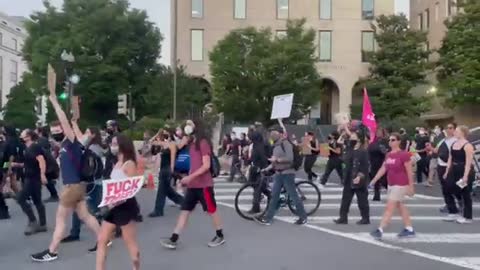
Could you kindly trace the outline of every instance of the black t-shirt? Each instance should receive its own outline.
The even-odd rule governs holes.
[[[234,139],[232,143],[232,147],[231,154],[235,156],[239,156],[240,155],[239,148],[241,145],[241,141],[238,139]]]
[[[418,136],[415,138],[416,146],[416,150],[424,150],[426,148],[426,144],[430,141],[428,136]],[[422,152],[418,154],[422,156],[426,156],[427,154],[426,152]]]
[[[18,162],[22,162],[23,160],[23,153],[24,147],[17,139],[13,138],[7,138],[6,142],[5,143],[4,153],[3,157],[2,166],[7,162],[9,162],[10,157],[13,156],[14,157],[14,161]]]
[[[335,150],[335,149],[340,148],[340,153],[335,153],[334,151],[330,150],[328,151],[330,152],[329,157],[332,158],[340,158],[340,157],[342,153],[342,144],[341,144],[336,141],[334,141],[329,143],[329,147]]]
[[[32,179],[40,179],[40,173],[41,175],[39,164],[37,158],[37,157],[41,155],[45,157],[41,146],[35,143],[25,149],[24,159],[24,164],[25,176]]]
[[[43,150],[47,151],[51,151],[51,145],[48,139],[44,137],[40,137],[39,139],[38,137],[37,144],[41,147],[42,147]]]

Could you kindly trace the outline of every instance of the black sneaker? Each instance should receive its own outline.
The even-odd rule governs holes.
[[[32,222],[28,224],[24,232],[25,235],[28,236],[32,235],[38,232],[39,226],[36,222]]]
[[[163,217],[163,214],[160,214],[156,212],[153,212],[149,214],[148,217],[153,218],[159,217]]]
[[[37,231],[38,233],[47,232],[48,230],[46,225],[40,225],[37,227]]]
[[[216,236],[208,243],[208,247],[217,247],[224,244],[226,242],[224,238],[225,237],[220,237]]]
[[[36,254],[31,255],[31,259],[36,262],[48,262],[53,261],[58,259],[58,254],[54,253],[51,253],[48,249],[46,250]]]
[[[348,224],[348,220],[347,219],[337,218],[339,219],[334,219],[333,222],[338,225],[346,225]]]
[[[59,198],[57,197],[49,197],[49,198],[44,200],[43,202],[46,203],[51,203],[58,202],[59,200]]]
[[[266,219],[267,218],[261,217],[253,217],[254,221],[262,225],[269,226],[271,225],[271,222]]]
[[[88,248],[88,252],[93,253],[97,251],[98,244],[95,244],[95,246],[89,249]],[[114,242],[110,241],[107,243],[107,247],[110,247],[114,244],[112,243]]]
[[[303,225],[307,223],[307,219],[305,218],[301,218],[297,219],[294,223],[296,225]]]
[[[7,220],[11,218],[11,217],[8,212],[4,212],[6,213],[0,213],[0,220]]]
[[[70,235],[66,237],[61,240],[61,243],[68,243],[75,242],[80,240],[79,237],[80,236],[74,236]]]
[[[160,242],[163,247],[171,250],[175,250],[177,247],[177,242],[172,242],[170,238],[166,239],[160,241],[162,242]]]
[[[143,221],[143,216],[142,215],[138,215],[135,219],[136,222],[138,223],[142,223]]]
[[[355,223],[358,225],[368,225],[370,224],[370,220],[368,219],[362,219],[358,221]]]

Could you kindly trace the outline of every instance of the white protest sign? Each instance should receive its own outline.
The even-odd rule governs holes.
[[[290,94],[275,96],[274,99],[272,109],[271,119],[282,119],[290,117],[292,109],[294,93]]]
[[[98,207],[102,207],[115,204],[119,202],[124,201],[133,197],[140,191],[143,185],[144,181],[144,175],[120,179],[104,180],[102,183],[102,201]]]

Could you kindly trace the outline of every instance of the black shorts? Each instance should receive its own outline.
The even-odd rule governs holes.
[[[214,191],[214,187],[208,187],[204,188],[189,188],[186,190],[184,199],[180,210],[187,211],[193,211],[197,203],[201,204],[204,211],[210,214],[215,213],[217,208]]]

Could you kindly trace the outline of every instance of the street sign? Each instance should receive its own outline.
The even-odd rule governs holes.
[[[275,96],[274,99],[272,109],[271,119],[282,119],[290,117],[292,109],[294,93],[290,94]]]
[[[121,94],[123,95],[118,95],[118,108],[117,113],[120,115],[127,115],[128,113],[128,103],[127,95],[125,94]]]

